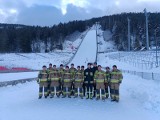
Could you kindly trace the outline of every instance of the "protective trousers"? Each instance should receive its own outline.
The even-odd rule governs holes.
[[[87,96],[85,97],[90,98],[92,99],[93,97],[93,83],[86,83],[85,85],[87,89],[86,94],[87,92]]]
[[[111,83],[110,87],[112,88],[110,89],[111,91],[110,90],[111,95],[111,99],[114,100],[120,101],[119,100],[119,88],[120,84],[118,83]]]
[[[97,82],[96,85],[96,94],[97,98],[100,98],[100,88],[101,90],[101,95],[103,100],[105,97],[105,86],[103,82]]]
[[[39,97],[42,97],[44,93],[45,98],[46,96],[47,98],[48,93],[47,89],[48,91],[48,82],[47,81],[43,82],[41,81],[39,84]],[[44,86],[44,90],[43,92],[43,88]]]
[[[108,98],[110,94],[110,90],[111,92],[110,88],[110,84],[109,83],[105,83],[105,88],[106,98]]]
[[[51,81],[48,81],[47,92],[48,97],[50,93],[51,95]]]
[[[79,96],[82,97],[83,96],[82,87],[82,82],[80,81],[75,81],[74,86],[75,96],[78,96],[78,87],[79,89]]]
[[[58,97],[59,95],[60,90],[59,87],[59,81],[51,81],[50,89],[51,91],[51,96],[54,96],[56,94]],[[55,93],[55,91],[56,91],[56,92]]]
[[[71,91],[72,93],[71,88],[72,82],[64,82],[63,87],[63,96],[67,96],[65,95],[70,96],[71,96]]]

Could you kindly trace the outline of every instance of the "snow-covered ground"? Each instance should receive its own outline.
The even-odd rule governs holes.
[[[159,92],[160,86],[160,82],[155,81],[151,80],[146,80],[139,77],[128,74],[123,74],[124,78],[121,85],[120,90],[120,103],[111,102],[109,98],[105,102],[93,100],[89,100],[76,98],[56,98],[50,99],[50,98],[38,100],[38,85],[36,82],[32,82],[24,84],[19,84],[13,87],[9,86],[0,88],[1,97],[0,100],[0,120],[33,120],[52,120],[50,119],[59,120],[84,120],[88,119],[97,120],[107,120],[105,119],[115,120],[119,119],[120,120],[159,120],[160,116],[160,97]],[[92,52],[96,50],[94,30],[89,31],[80,48],[76,55],[72,62],[76,64],[74,65],[86,64],[83,56],[88,51],[86,50],[93,51],[88,55],[89,62],[95,62],[90,58],[96,53],[92,53]],[[113,60],[109,59],[108,54],[104,53],[98,55],[98,64],[101,64],[103,66],[108,66],[112,67],[115,63],[118,67],[120,69],[124,68],[133,69],[132,66],[121,61]],[[85,42],[89,41],[93,39],[92,44],[85,44]],[[25,76],[26,73],[24,73],[19,76]],[[79,55],[81,57],[75,57]],[[10,74],[6,74],[7,77]]]
[[[12,54],[0,54],[0,66],[4,66],[8,68],[15,67],[24,67],[26,68],[39,70],[41,69],[43,65],[47,65],[48,67],[49,63],[50,63],[58,65],[67,63],[69,61],[73,54],[71,53],[40,53],[34,54],[36,53],[26,54],[18,54],[18,55],[14,53],[10,53]]]
[[[123,120],[159,120],[160,114],[160,101],[159,103],[160,97],[159,92],[160,84],[158,84],[153,81],[147,81],[138,77],[129,75],[124,73],[124,78],[121,85],[120,96],[120,103],[111,102],[110,99],[106,100],[105,102],[93,100],[89,100],[77,98],[56,98],[50,99],[50,98],[38,100],[38,85],[36,82],[32,82],[25,84],[18,84],[17,86],[11,87],[11,86],[0,88],[1,97],[0,101],[0,120],[45,120],[52,120],[50,119],[59,120],[87,120],[85,119],[100,120],[98,119],[104,120],[108,119],[113,120],[118,120],[116,119]]]

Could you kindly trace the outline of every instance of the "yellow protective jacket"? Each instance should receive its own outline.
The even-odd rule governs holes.
[[[48,71],[46,69],[45,71],[41,70],[38,75],[39,81],[37,82],[47,82],[48,80]]]
[[[72,75],[69,70],[67,72],[66,69],[63,73],[62,78],[62,82],[72,82]]]
[[[61,83],[62,81],[63,74],[65,70],[65,69],[60,68],[59,70],[60,78]]]
[[[98,71],[100,70],[96,70],[95,74],[94,75],[94,81],[97,83],[105,83],[106,81],[105,82],[106,74],[103,70]]]
[[[60,74],[58,70],[51,70],[49,73],[49,79],[52,81],[59,81],[60,79]]]
[[[75,81],[78,82],[83,82],[84,80],[84,72],[80,70],[77,70],[76,74],[75,72]]]
[[[104,72],[106,73],[106,82],[109,83],[110,83],[111,77],[111,72],[109,71]]]
[[[75,75],[77,70],[76,68],[70,68],[69,70],[72,76],[72,79],[75,79]]]
[[[54,69],[52,67],[47,69],[48,74],[50,74],[48,73]]]
[[[123,78],[122,72],[121,71],[117,69],[118,70],[112,70],[111,73],[111,78],[110,82],[113,83],[121,83],[121,82]]]

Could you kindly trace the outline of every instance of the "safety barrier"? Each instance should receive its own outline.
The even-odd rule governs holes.
[[[141,72],[126,70],[122,70],[123,73],[129,73],[133,75],[136,75],[144,79],[151,80],[159,81],[160,83],[160,74],[159,73],[155,73],[151,72],[153,73],[145,72]]]
[[[34,81],[38,79],[36,78],[27,78],[29,79],[24,79],[16,80],[8,81],[0,82],[0,87],[3,87],[11,85],[13,86],[19,84],[19,83],[23,84],[24,83]]]
[[[3,66],[0,66],[0,71],[5,71],[9,69]]]

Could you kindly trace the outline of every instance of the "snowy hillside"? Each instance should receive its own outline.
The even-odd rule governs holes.
[[[51,63],[55,64],[59,66],[62,62],[64,64],[68,62],[73,55],[72,53],[63,53],[60,52],[56,53],[37,53],[23,54],[25,53],[17,54],[13,53],[9,54],[0,54],[0,66],[6,66],[7,68],[16,67],[23,67],[31,69],[35,69],[39,70],[41,69],[43,65],[47,65],[48,67],[49,63]]]
[[[17,67],[22,67],[35,70],[40,70],[43,65],[47,65],[50,63],[54,64],[58,66],[61,64],[67,64],[75,53],[78,50],[79,46],[83,40],[86,35],[88,31],[88,30],[86,31],[78,34],[77,37],[73,37],[72,35],[72,41],[66,40],[63,46],[64,46],[64,50],[55,50],[54,52],[50,53],[30,53],[26,54],[24,53],[20,53],[0,54],[0,66],[4,66],[8,68]],[[73,38],[78,38],[76,39],[73,42]]]
[[[159,81],[149,80],[142,79],[142,78],[125,73],[122,73],[124,77],[120,89],[120,103],[111,102],[109,97],[105,102],[93,100],[89,100],[77,98],[56,98],[56,97],[52,99],[48,98],[47,99],[43,98],[40,101],[38,98],[38,85],[36,82],[32,82],[24,84],[19,84],[16,86],[9,86],[0,88],[1,97],[0,100],[0,120],[46,120],[52,120],[50,119],[59,120],[100,120],[98,119],[104,120],[108,119],[113,120],[159,120],[160,116],[160,94],[159,96],[160,83]],[[76,65],[85,65],[89,62],[94,62],[96,55],[96,40],[95,35],[96,31],[92,28],[87,34],[73,59],[70,63],[74,63]],[[115,63],[119,69],[124,69],[135,70],[140,68],[133,67],[127,63],[122,61],[118,61],[117,59],[111,59],[109,55],[115,54],[116,52],[111,53],[106,53],[98,54],[98,64],[99,64],[105,67],[107,66],[112,67]],[[46,55],[42,54],[37,55],[37,57],[40,56],[42,61],[50,58],[55,61],[52,63],[59,64],[63,60],[67,59],[65,55],[60,57],[58,53],[51,53],[55,55],[53,59],[48,56],[44,57],[41,57]],[[7,78],[11,74],[0,74],[0,79],[1,81],[3,76],[3,78]],[[23,73],[18,75],[17,79],[23,76],[27,76],[27,73]],[[10,63],[6,57],[2,62],[6,63]],[[102,36],[99,40],[107,44],[108,41],[104,41]],[[103,44],[102,48],[105,48],[106,44]],[[37,68],[37,64],[31,64]],[[38,73],[32,73],[33,77]],[[110,44],[110,48],[113,49],[112,44]],[[14,61],[18,65],[19,61]],[[45,62],[41,62],[44,64],[49,64]],[[28,63],[32,61],[24,61]]]
[[[110,52],[117,51],[116,47],[113,41],[112,40],[112,36],[111,32],[107,30],[108,31],[103,31],[100,29],[97,30],[98,38],[98,52],[102,53],[105,52]]]

